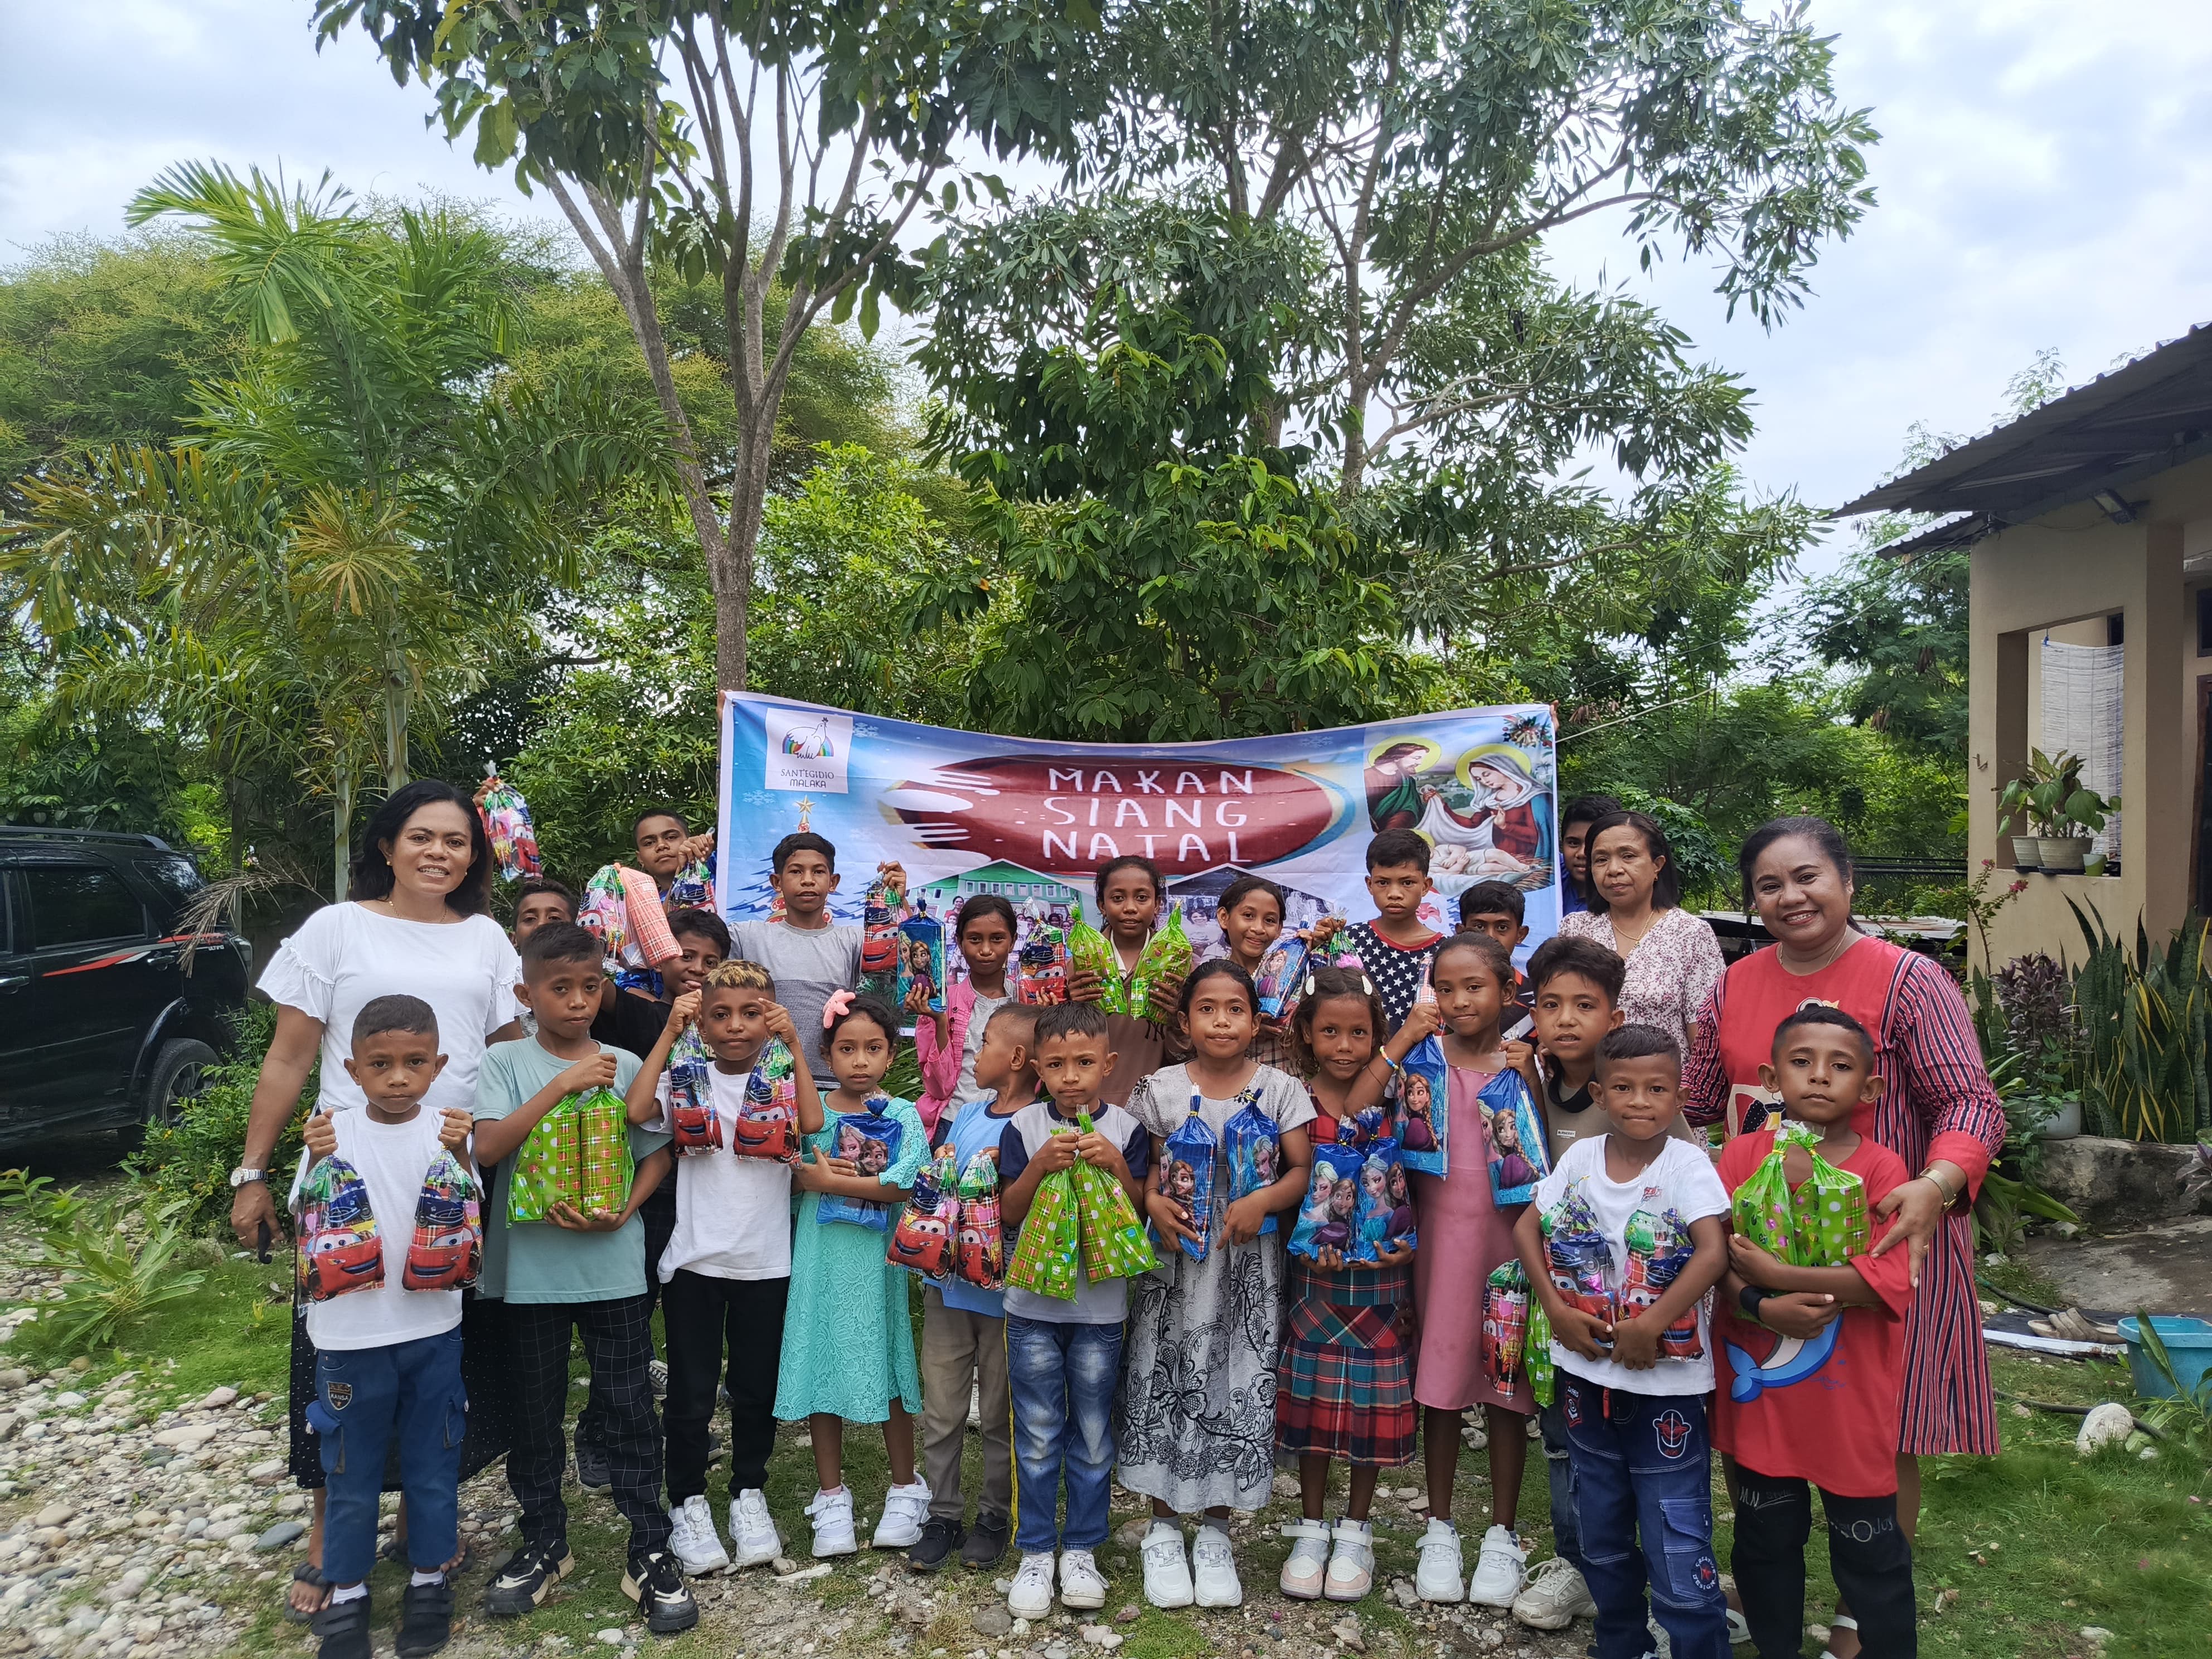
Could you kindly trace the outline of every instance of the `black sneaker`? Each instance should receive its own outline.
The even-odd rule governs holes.
[[[925,1523],[920,1539],[907,1553],[907,1565],[915,1572],[932,1573],[939,1570],[964,1538],[964,1529],[959,1522],[931,1516]]]
[[[373,1646],[369,1631],[371,1604],[369,1595],[364,1595],[342,1602],[334,1601],[312,1617],[311,1628],[319,1640],[319,1659],[371,1659]]]
[[[692,1627],[698,1622],[698,1607],[672,1554],[664,1550],[631,1555],[622,1587],[624,1596],[635,1602],[646,1615],[648,1629],[654,1634],[672,1634]]]
[[[611,1488],[611,1480],[607,1453],[605,1447],[580,1437],[575,1444],[575,1468],[579,1485],[589,1490],[604,1491]]]
[[[542,1603],[554,1584],[574,1567],[574,1560],[563,1540],[540,1543],[525,1542],[496,1572],[486,1588],[483,1606],[486,1615],[495,1618],[514,1617],[528,1613]]]
[[[974,1528],[968,1532],[961,1554],[962,1565],[970,1571],[983,1571],[994,1567],[1003,1558],[1010,1542],[1011,1524],[1006,1517],[980,1511]]]
[[[395,1640],[398,1659],[424,1659],[445,1648],[451,1637],[453,1593],[449,1579],[434,1584],[410,1585],[404,1590],[400,1626]]]

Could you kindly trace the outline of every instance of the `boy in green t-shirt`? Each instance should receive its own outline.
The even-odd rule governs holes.
[[[514,1431],[507,1474],[520,1510],[524,1542],[487,1587],[485,1612],[496,1618],[529,1612],[574,1564],[566,1540],[567,1510],[559,1492],[565,1459],[563,1425],[573,1332],[580,1331],[603,1421],[614,1500],[632,1528],[623,1593],[641,1607],[655,1634],[694,1626],[698,1610],[669,1548],[672,1520],[661,1502],[662,1450],[647,1373],[652,1351],[643,1228],[637,1210],[668,1170],[667,1136],[632,1126],[627,1130],[636,1172],[620,1212],[586,1212],[556,1202],[543,1223],[505,1220],[516,1154],[542,1120],[570,1097],[601,1087],[622,1093],[640,1068],[639,1058],[590,1036],[604,980],[601,945],[592,933],[574,923],[548,923],[523,943],[521,1000],[538,1019],[535,1036],[490,1048],[479,1072],[475,1115],[477,1160],[490,1174],[482,1294],[507,1301]]]

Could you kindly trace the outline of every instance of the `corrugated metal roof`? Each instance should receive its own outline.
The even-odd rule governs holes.
[[[2212,452],[2212,325],[2199,325],[2181,337],[1835,509],[1832,519],[1887,510],[1972,515],[1989,520],[1985,530],[2028,520]]]

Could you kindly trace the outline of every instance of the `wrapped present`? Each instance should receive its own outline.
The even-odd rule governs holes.
[[[1437,1036],[1424,1037],[1406,1056],[1399,1069],[1398,1138],[1407,1169],[1442,1177],[1449,1175],[1449,1066]]]
[[[529,808],[522,795],[492,773],[487,775],[491,786],[482,800],[480,811],[495,865],[502,879],[511,881],[539,875],[542,868],[539,850]]]
[[[1486,1133],[1487,1164],[1494,1206],[1500,1208],[1528,1203],[1534,1196],[1535,1186],[1550,1170],[1543,1121],[1519,1072],[1509,1068],[1495,1073],[1480,1091],[1480,1103]]]
[[[863,975],[874,981],[884,994],[893,994],[898,968],[899,944],[899,909],[902,896],[902,890],[886,875],[880,872],[866,890],[863,900],[863,937],[861,969]]]
[[[1108,1170],[1079,1160],[1069,1170],[1076,1200],[1079,1224],[1079,1247],[1087,1281],[1096,1283],[1106,1279],[1134,1277],[1156,1267],[1157,1257],[1145,1227],[1121,1182]],[[1078,1118],[1082,1133],[1095,1133],[1093,1121],[1086,1113]]]
[[[1301,1203],[1286,1249],[1291,1253],[1307,1260],[1316,1260],[1322,1249],[1334,1249],[1347,1261],[1358,1259],[1358,1203],[1360,1170],[1365,1159],[1361,1148],[1340,1143],[1319,1143],[1315,1146],[1307,1194]]]
[[[899,925],[896,1009],[908,1010],[909,997],[917,983],[924,988],[927,1008],[933,1012],[944,1012],[946,965],[945,926],[927,913],[926,902],[916,899],[915,913]]]
[[[1362,1153],[1354,1219],[1361,1260],[1376,1260],[1384,1252],[1414,1247],[1417,1233],[1401,1150],[1395,1139],[1386,1136],[1375,1139],[1358,1149]]]
[[[829,1157],[851,1162],[863,1177],[878,1179],[899,1161],[905,1124],[888,1112],[889,1097],[871,1097],[863,1112],[834,1116]],[[817,1202],[817,1220],[821,1224],[848,1224],[886,1232],[891,1225],[891,1204],[887,1200],[861,1199],[823,1193]]]
[[[1499,1264],[1489,1275],[1485,1287],[1480,1353],[1483,1371],[1494,1395],[1503,1401],[1512,1398],[1522,1367],[1528,1328],[1530,1294],[1526,1273],[1517,1260]]]
[[[642,872],[617,866],[617,878],[623,891],[629,943],[637,954],[637,965],[655,969],[680,957],[681,951],[669,926],[661,894],[652,877]]]
[[[672,1044],[665,1068],[668,1092],[669,1118],[673,1151],[679,1156],[698,1155],[721,1148],[725,1137],[710,1085],[711,1060],[695,1023],[687,1024]]]
[[[1578,1192],[1571,1189],[1542,1219],[1547,1264],[1552,1282],[1565,1303],[1610,1326],[1618,1320],[1618,1307],[1613,1290],[1612,1247],[1597,1225],[1594,1212]]]
[[[1185,1254],[1194,1260],[1205,1261],[1210,1247],[1214,1206],[1215,1166],[1218,1151],[1217,1139],[1201,1115],[1201,1097],[1194,1091],[1187,1119],[1164,1139],[1156,1189],[1180,1208],[1186,1224],[1197,1237],[1196,1241],[1177,1240]]]
[[[508,1220],[516,1223],[544,1222],[556,1204],[565,1202],[582,1212],[619,1212],[627,1204],[636,1172],[629,1143],[626,1104],[621,1097],[603,1087],[564,1100],[535,1125],[519,1150],[509,1183]]]
[[[1028,1213],[1020,1226],[1012,1259],[1006,1267],[1006,1286],[1061,1300],[1073,1300],[1084,1279],[1078,1206],[1070,1170],[1056,1170],[1042,1177],[1036,1185]]]
[[[365,1184],[354,1165],[334,1153],[318,1161],[307,1172],[299,1196],[298,1279],[301,1288],[310,1300],[320,1302],[357,1291],[380,1288],[385,1276],[383,1239]]]
[[[954,1271],[963,1281],[987,1291],[1000,1290],[1006,1280],[996,1148],[986,1148],[973,1157],[960,1176],[958,1186],[959,1209],[956,1233]]]
[[[1869,1247],[1869,1226],[1863,1183],[1857,1176],[1837,1168],[1816,1151],[1817,1136],[1809,1125],[1784,1121],[1777,1131],[1774,1147],[1738,1188],[1732,1200],[1731,1219],[1735,1231],[1784,1262],[1796,1266],[1841,1266]],[[1791,1148],[1802,1148],[1809,1158],[1810,1174],[1795,1192],[1788,1183],[1785,1157]]]
[[[1256,1079],[1236,1099],[1234,1109],[1224,1123],[1221,1141],[1228,1178],[1227,1200],[1231,1203],[1273,1185],[1280,1166],[1280,1131],[1276,1122],[1258,1107],[1259,1086]],[[1264,1219],[1260,1232],[1264,1235],[1277,1231],[1277,1218],[1272,1212]]]
[[[771,1037],[761,1052],[748,1079],[738,1117],[729,1126],[731,1150],[738,1156],[772,1158],[795,1164],[800,1153],[796,1103],[797,1088],[793,1054],[781,1038]]]
[[[1195,957],[1179,908],[1169,907],[1164,923],[1146,941],[1130,975],[1126,994],[1124,1012],[1149,1018],[1152,1017],[1152,1002],[1154,988],[1163,982],[1187,978],[1194,964]]]
[[[1069,951],[1066,931],[1041,918],[1032,921],[1016,953],[1012,992],[1017,1001],[1027,1006],[1053,1006],[1066,1000],[1069,971]]]
[[[957,1154],[949,1144],[940,1148],[934,1160],[917,1173],[913,1189],[891,1231],[886,1250],[887,1262],[933,1279],[944,1279],[951,1270],[959,1207]]]
[[[1524,1365],[1534,1400],[1540,1407],[1553,1405],[1556,1391],[1556,1367],[1551,1353],[1552,1331],[1549,1319],[1539,1300],[1532,1296],[1529,1303],[1526,1340],[1524,1346]]]
[[[1090,973],[1095,976],[1101,989],[1097,1006],[1109,1016],[1127,1012],[1127,988],[1116,954],[1107,936],[1085,921],[1079,901],[1073,903],[1066,944],[1071,973]]]
[[[403,1265],[402,1285],[408,1291],[455,1291],[473,1284],[480,1273],[483,1238],[480,1186],[465,1164],[450,1149],[441,1148],[426,1172],[416,1204],[413,1235]]]

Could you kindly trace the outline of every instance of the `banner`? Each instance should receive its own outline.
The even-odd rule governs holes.
[[[990,891],[1008,898],[1024,925],[1065,926],[1075,900],[1096,924],[1091,878],[1113,857],[1139,854],[1158,865],[1201,958],[1220,946],[1215,906],[1228,883],[1249,871],[1276,881],[1287,893],[1286,927],[1301,927],[1333,911],[1354,922],[1374,915],[1364,889],[1366,844],[1381,829],[1412,828],[1430,842],[1434,887],[1422,914],[1437,932],[1456,931],[1458,895],[1484,879],[1508,880],[1523,893],[1528,935],[1516,960],[1554,933],[1559,918],[1553,714],[1544,704],[1462,710],[1332,730],[1188,744],[1085,744],[983,736],[738,692],[722,698],[717,895],[728,921],[762,920],[775,913],[769,855],[783,835],[808,829],[834,842],[841,884],[830,907],[836,921],[859,923],[863,895],[878,862],[902,863],[914,901],[948,923],[967,896]]]

